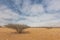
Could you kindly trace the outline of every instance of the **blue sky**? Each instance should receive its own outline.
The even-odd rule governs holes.
[[[7,23],[12,23],[25,24],[31,26],[60,26],[59,23],[60,25],[60,0],[0,0],[0,25],[9,24]]]

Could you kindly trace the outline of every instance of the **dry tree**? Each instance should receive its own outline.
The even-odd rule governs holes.
[[[29,26],[22,24],[24,25],[18,24],[7,24],[9,25],[5,25],[5,27],[15,29],[18,33],[22,33],[23,30],[27,28],[31,28]]]

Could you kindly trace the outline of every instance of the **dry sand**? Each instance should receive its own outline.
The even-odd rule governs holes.
[[[0,40],[60,40],[60,28],[47,29],[45,28],[30,28],[26,29],[23,33],[20,34],[16,33],[16,31],[12,29],[4,28],[0,28]]]

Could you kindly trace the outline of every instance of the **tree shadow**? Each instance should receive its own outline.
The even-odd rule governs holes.
[[[15,32],[11,32],[11,34],[30,34],[30,32],[28,31],[24,31],[21,33]]]

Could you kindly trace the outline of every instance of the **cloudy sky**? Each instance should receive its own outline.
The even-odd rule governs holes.
[[[60,0],[0,0],[0,25],[9,24],[7,23],[12,23],[25,24],[31,26],[60,26],[59,23],[60,25]]]

